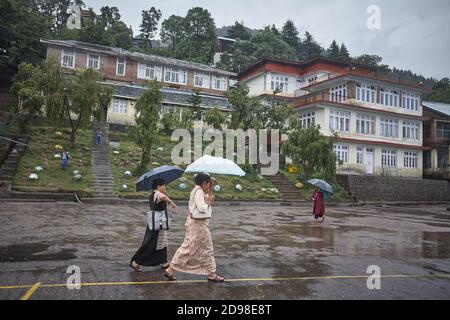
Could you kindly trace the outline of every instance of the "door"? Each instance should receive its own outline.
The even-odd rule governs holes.
[[[366,173],[369,174],[373,174],[374,172],[374,154],[373,149],[368,148],[366,151]]]

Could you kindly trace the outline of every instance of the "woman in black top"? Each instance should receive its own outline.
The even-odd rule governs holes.
[[[136,272],[141,272],[142,270],[141,266],[155,266],[160,265],[164,268],[168,266],[167,251],[167,246],[168,244],[166,230],[152,230],[150,222],[152,222],[152,211],[157,212],[163,212],[167,213],[167,204],[169,204],[172,209],[176,209],[176,205],[172,201],[165,192],[165,183],[163,179],[158,179],[153,182],[153,191],[149,198],[150,209],[148,222],[143,242],[141,246],[131,260],[130,265]]]

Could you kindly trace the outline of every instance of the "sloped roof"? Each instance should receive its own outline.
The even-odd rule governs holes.
[[[218,69],[208,65],[182,60],[160,56],[147,54],[125,50],[120,48],[112,47],[72,40],[41,40],[41,43],[46,45],[61,46],[76,49],[84,50],[116,56],[127,57],[138,60],[149,62],[155,62],[161,64],[165,64],[183,68],[192,69],[223,75],[234,77],[238,74],[229,71]]]
[[[443,115],[450,117],[450,104],[441,103],[435,102],[422,101],[422,105],[432,110],[442,114]]]
[[[185,90],[181,90],[169,88],[160,88],[163,95],[163,102],[167,104],[184,105],[186,106],[191,104],[190,101],[193,92]],[[138,86],[125,85],[121,85],[110,83],[105,84],[112,86],[114,90],[114,96],[127,98],[134,99],[138,99],[145,89],[144,87]],[[212,108],[216,107],[223,110],[232,111],[229,103],[228,98],[216,96],[200,94],[201,100],[200,106],[206,108]]]

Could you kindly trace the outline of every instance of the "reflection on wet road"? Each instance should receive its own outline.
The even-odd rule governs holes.
[[[325,223],[313,223],[309,208],[269,206],[246,207],[226,206],[215,208],[211,226],[218,272],[235,281],[217,285],[198,281],[167,285],[158,268],[146,268],[142,274],[133,273],[127,266],[131,256],[141,243],[145,228],[145,206],[91,206],[63,203],[48,203],[28,204],[6,203],[1,207],[0,222],[0,299],[19,299],[26,288],[2,289],[5,285],[65,284],[68,276],[66,272],[68,265],[78,265],[82,272],[82,282],[98,283],[111,282],[145,282],[140,285],[98,285],[71,291],[62,286],[38,288],[30,299],[278,299],[333,299],[450,298],[450,251],[450,213],[445,206],[393,207],[329,207]],[[173,220],[174,224],[169,236],[171,255],[184,238],[185,208],[180,207]],[[372,265],[380,266],[381,275],[417,275],[429,277],[381,277],[382,290],[369,290],[366,285],[367,268]],[[178,280],[203,280],[202,277],[179,274]],[[276,281],[272,278],[293,280]],[[356,276],[347,279],[339,276]]]

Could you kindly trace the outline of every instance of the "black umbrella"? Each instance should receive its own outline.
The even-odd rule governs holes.
[[[165,165],[160,167],[155,168],[146,173],[139,178],[136,184],[136,191],[138,192],[143,191],[147,191],[152,190],[152,186],[153,182],[157,179],[163,179],[165,182],[167,184],[181,177],[184,172],[185,171],[176,166],[169,166]]]

